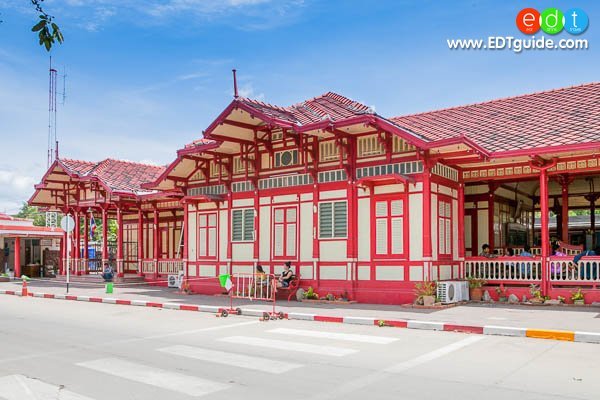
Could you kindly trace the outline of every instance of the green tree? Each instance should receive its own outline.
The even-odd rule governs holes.
[[[20,210],[14,217],[21,218],[32,219],[35,226],[46,226],[46,216],[44,212],[39,211],[38,207],[34,206],[30,206],[24,201]]]
[[[39,14],[40,21],[33,26],[31,30],[38,33],[39,44],[44,46],[48,52],[56,42],[63,44],[64,38],[58,26],[54,21],[54,17],[45,12],[42,6],[43,0],[31,0],[31,3]]]

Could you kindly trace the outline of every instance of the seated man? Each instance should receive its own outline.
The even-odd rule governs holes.
[[[527,262],[523,262],[520,267],[522,275],[527,278],[531,278],[531,264]],[[524,244],[523,251],[518,255],[521,257],[532,257],[533,259],[533,255],[531,252],[531,248],[528,244]]]
[[[281,275],[278,280],[277,287],[280,288],[285,287],[289,287],[289,285],[293,278],[293,272],[291,269],[291,262],[289,261],[285,263],[285,264],[283,273]]]
[[[489,243],[488,245],[487,243],[482,245],[482,250],[480,254],[479,255],[480,257],[491,258],[495,258],[498,256],[496,255],[491,253]]]
[[[575,256],[573,261],[579,273],[579,279],[584,280],[597,279],[597,271],[593,266],[591,262],[585,263],[585,266],[580,266],[583,268],[580,268],[579,262],[583,256],[594,256],[600,254],[600,248],[596,248],[595,250],[585,250],[585,246],[583,251]]]
[[[104,266],[104,270],[102,276],[105,282],[112,282],[114,276],[114,272],[113,270],[108,263],[105,263]]]

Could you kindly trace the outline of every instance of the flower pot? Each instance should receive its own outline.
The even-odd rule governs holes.
[[[480,287],[476,288],[470,288],[469,292],[470,296],[470,299],[473,301],[481,301],[482,299],[483,293],[483,289]]]
[[[574,304],[577,305],[581,305],[581,306],[585,304],[583,299],[579,299],[581,300],[574,300]]]
[[[426,306],[433,306],[435,303],[435,296],[423,296],[423,305]]]

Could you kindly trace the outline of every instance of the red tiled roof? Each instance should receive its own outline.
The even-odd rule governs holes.
[[[72,173],[83,176],[89,173],[97,164],[93,162],[85,161],[70,159],[65,159],[61,158],[60,160],[62,165],[66,168]]]
[[[143,183],[156,180],[164,170],[165,166],[156,166],[111,159],[106,159],[98,164],[91,173],[113,190],[136,193],[139,192],[148,192],[140,187]]]
[[[210,139],[200,138],[201,139],[194,140],[194,141],[190,143],[185,145],[185,148],[189,148],[199,146],[215,143],[215,141]]]
[[[113,191],[135,193],[133,194],[149,192],[140,186],[146,182],[150,182],[156,180],[165,169],[165,166],[157,166],[118,160],[109,158],[97,163],[66,159],[59,159],[60,163],[72,173],[77,173],[79,176],[92,177],[96,178]]]
[[[282,107],[273,105],[256,100],[244,98],[239,98],[238,100],[262,113],[274,118],[292,123],[298,125],[305,125],[322,121],[328,119],[334,121],[342,120],[349,117],[373,113],[372,109],[365,105],[340,95],[332,92],[329,92],[322,95],[288,107]]]
[[[433,141],[458,137],[463,135],[490,152],[498,152],[530,149],[551,146],[568,145],[600,141],[600,82],[587,84],[524,95],[412,115],[397,117],[391,119],[399,126]]]
[[[13,220],[13,217],[6,214],[0,212],[0,220]]]

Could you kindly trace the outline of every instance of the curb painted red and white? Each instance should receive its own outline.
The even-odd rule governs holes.
[[[520,337],[590,343],[600,344],[600,333],[575,331],[542,329],[489,325],[479,326],[431,321],[375,319],[364,317],[345,317],[321,315],[305,313],[292,312],[284,314],[287,319],[360,325],[380,325],[401,328],[438,331],[457,332],[486,335]],[[112,298],[33,292],[29,292],[28,296],[40,298],[102,303],[107,304],[136,306],[188,311],[215,313],[220,313],[225,307],[205,305],[192,305],[168,302],[164,303],[139,300],[131,300]],[[262,317],[265,311],[261,310],[242,308],[242,315]],[[0,294],[22,296],[21,291],[9,290],[0,290]]]

